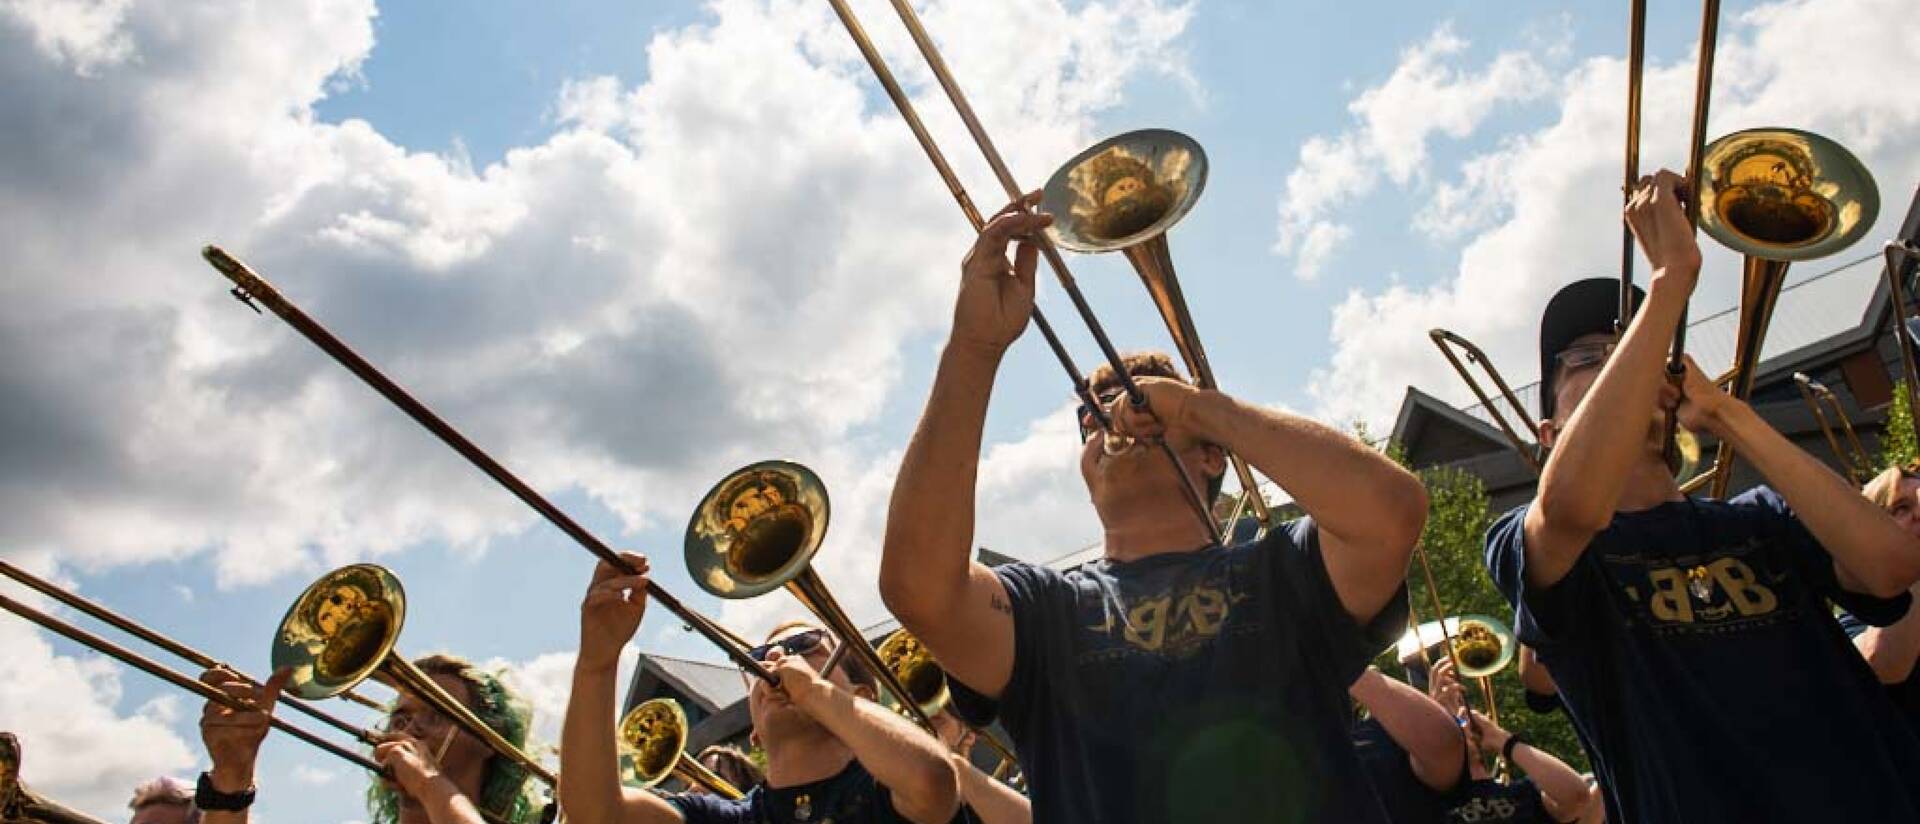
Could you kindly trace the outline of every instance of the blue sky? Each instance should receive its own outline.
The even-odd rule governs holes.
[[[218,239],[610,542],[654,553],[665,587],[745,628],[795,611],[785,596],[722,606],[686,581],[679,532],[696,497],[734,465],[781,455],[817,466],[834,492],[837,522],[821,567],[862,620],[880,616],[870,582],[889,478],[925,397],[966,238],[962,220],[821,4],[801,2],[467,4],[212,0],[186,14],[135,1],[0,8],[8,151],[0,160],[0,224],[9,226],[0,385],[15,402],[1,451],[17,469],[0,482],[0,551],[247,670],[263,669],[269,629],[309,579],[335,564],[371,558],[396,569],[414,599],[401,647],[513,663],[556,713],[590,559],[275,321],[233,307],[195,250]],[[1032,187],[1080,145],[1132,127],[1173,127],[1199,139],[1212,162],[1205,197],[1170,238],[1192,308],[1222,384],[1249,399],[1335,419],[1389,424],[1405,385],[1462,398],[1423,332],[1442,323],[1477,339],[1522,383],[1535,311],[1559,282],[1614,270],[1625,13],[1613,4],[1163,2],[1007,3],[930,6],[927,20],[1022,180]],[[1920,92],[1892,82],[1920,32],[1893,0],[1727,4],[1714,132],[1774,122],[1834,133],[1869,161],[1896,223],[1920,173]],[[197,704],[6,626],[0,640],[20,678],[0,677],[1,724],[28,733],[28,778],[106,818],[139,775],[198,770]],[[1073,475],[1064,378],[1032,334],[1007,359],[991,410],[978,542],[1034,560],[1070,552],[1098,537]],[[1646,164],[1681,163],[1698,7],[1652,4]],[[293,742],[273,742],[261,773],[263,822],[355,820],[360,777]],[[1121,347],[1165,346],[1164,332],[1123,261],[1073,257],[1074,270]],[[858,3],[985,208],[1002,200],[905,51],[884,3]],[[718,655],[655,614],[638,639],[645,649],[708,659]],[[1086,368],[1096,351],[1049,283],[1042,301]],[[1313,262],[1285,231],[1324,224],[1346,233]],[[1730,304],[1731,280],[1708,278],[1697,313]]]

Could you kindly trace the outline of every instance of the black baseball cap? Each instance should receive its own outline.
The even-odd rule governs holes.
[[[1539,338],[1540,378],[1540,417],[1543,421],[1553,417],[1555,410],[1556,357],[1577,339],[1587,335],[1614,332],[1619,313],[1620,280],[1613,278],[1588,278],[1566,285],[1551,298],[1541,318]],[[1645,297],[1645,292],[1636,286],[1632,290],[1631,309],[1636,312]]]

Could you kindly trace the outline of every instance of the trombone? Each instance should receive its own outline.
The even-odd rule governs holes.
[[[839,640],[839,648],[854,656],[923,728],[931,729],[931,721],[861,633],[810,564],[825,536],[831,509],[825,485],[812,470],[795,462],[771,460],[751,464],[725,476],[705,495],[690,517],[683,543],[689,575],[704,590],[723,599],[746,599],[784,587]]]
[[[690,786],[699,786],[718,796],[729,799],[743,798],[744,792],[684,752],[691,727],[683,710],[675,699],[662,697],[643,702],[624,715],[617,728],[618,743],[627,763],[629,779],[640,786],[652,787],[669,777],[678,778]]]
[[[1443,328],[1435,328],[1429,331],[1429,338],[1445,357],[1526,464],[1537,474],[1541,468],[1540,427],[1482,349],[1463,337]],[[1524,440],[1468,369],[1467,364],[1479,364],[1514,416],[1524,427],[1531,440]],[[1452,350],[1458,347],[1464,354],[1464,360]]]
[[[209,244],[201,252],[207,262],[236,285],[229,294],[258,313],[262,304],[327,354],[504,487],[595,556],[629,575],[637,571],[599,538],[584,528],[390,379],[281,294],[271,283],[222,249]],[[686,606],[650,580],[645,587],[650,601],[661,605],[722,650],[742,669],[772,683],[772,674],[745,653],[745,649],[715,623]]]
[[[1878,191],[1870,174],[1850,152],[1829,138],[1784,127],[1742,130],[1707,143],[1706,129],[1717,40],[1720,0],[1704,0],[1691,134],[1686,200],[1689,222],[1744,257],[1740,311],[1729,393],[1743,400],[1750,395],[1757,361],[1789,263],[1830,255],[1852,244],[1870,227],[1879,210]],[[1634,0],[1631,8],[1625,194],[1628,199],[1637,180],[1642,68],[1644,62],[1645,0]],[[1731,480],[1733,444],[1722,441],[1707,475],[1711,497],[1724,497]],[[1632,271],[1632,232],[1623,228],[1619,326],[1623,331],[1629,318]],[[1687,324],[1684,315],[1676,329],[1668,365],[1669,378],[1677,384],[1682,373]],[[1678,464],[1677,416],[1668,416],[1668,463]]]
[[[923,716],[936,716],[945,709],[951,698],[945,671],[926,648],[906,629],[902,628],[888,635],[878,647],[877,654],[906,690],[905,695],[897,698],[899,702],[917,704]],[[1013,773],[1018,770],[1019,759],[989,731],[973,728],[978,737],[1000,759],[992,776],[1014,784]]]
[[[394,648],[405,619],[406,597],[398,579],[383,566],[361,563],[328,572],[308,587],[291,605],[274,634],[271,659],[274,670],[292,669],[286,690],[299,698],[316,699],[331,697],[371,677],[418,697],[461,729],[485,742],[489,748],[553,787],[557,777],[541,763],[503,737]]]
[[[1873,461],[1864,448],[1849,417],[1837,395],[1823,384],[1802,373],[1797,372],[1792,376],[1806,404],[1813,414],[1832,450],[1851,482],[1856,486],[1863,484],[1865,476],[1871,471]],[[1847,448],[1843,450],[1841,438],[1836,435],[1836,427],[1844,437]]]
[[[22,748],[16,736],[10,732],[0,732],[0,822],[23,822],[43,824],[105,824],[99,820],[38,794],[25,785],[20,776],[23,754]]]
[[[829,0],[836,14],[967,219],[977,232],[986,224],[982,217],[896,79],[845,0]],[[1016,182],[907,0],[891,0],[894,9],[1009,198],[1024,205],[1028,193]],[[1146,400],[1084,296],[1058,250],[1053,233],[1033,239],[1073,306],[1094,338],[1134,408],[1146,409]],[[1074,384],[1076,393],[1111,441],[1115,441],[1113,424],[1048,321],[1036,305],[1031,317]],[[1162,439],[1157,445],[1180,479],[1185,499],[1216,542],[1225,543],[1223,531],[1202,488],[1187,471],[1170,445]],[[1256,511],[1266,510],[1249,473],[1242,476],[1243,489],[1254,491]],[[1169,210],[1162,220],[1149,221],[1163,231],[1181,216]],[[1144,234],[1126,238],[1126,245],[1151,238]],[[1149,179],[1136,179],[1143,189],[1151,190]],[[1201,158],[1199,182],[1204,180],[1204,156],[1194,155]],[[1197,185],[1185,195],[1197,198]],[[1054,213],[1057,218],[1068,219],[1066,213]]]

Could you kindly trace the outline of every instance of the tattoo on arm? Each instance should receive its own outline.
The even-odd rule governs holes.
[[[990,605],[993,610],[1012,616],[1013,611],[1011,605],[1000,595],[997,593],[990,595]]]

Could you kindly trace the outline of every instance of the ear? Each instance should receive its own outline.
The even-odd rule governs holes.
[[[1201,465],[1204,475],[1209,478],[1223,474],[1226,470],[1226,451],[1221,447],[1214,444],[1203,444],[1201,452]]]
[[[755,748],[762,748],[762,741],[759,733],[757,729],[750,731],[749,740],[750,745]]]
[[[1553,448],[1557,440],[1558,430],[1558,424],[1553,418],[1538,422],[1540,433],[1539,437],[1541,446],[1549,450]]]
[[[851,686],[851,691],[858,697],[871,701],[877,701],[877,691],[873,686],[865,684],[860,684]]]

